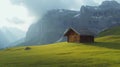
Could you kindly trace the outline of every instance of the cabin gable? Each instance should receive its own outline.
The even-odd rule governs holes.
[[[70,42],[80,42],[80,35],[73,30],[71,29],[69,29],[64,36],[67,36],[67,41]]]

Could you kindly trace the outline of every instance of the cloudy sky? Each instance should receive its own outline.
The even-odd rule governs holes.
[[[0,0],[0,28],[3,27],[13,27],[18,28],[24,31],[27,31],[30,25],[34,22],[39,18],[47,11],[53,9],[65,9],[76,10],[80,10],[81,5],[97,5],[101,4],[102,1],[105,1],[103,0]],[[116,0],[119,2],[120,2],[120,0]]]

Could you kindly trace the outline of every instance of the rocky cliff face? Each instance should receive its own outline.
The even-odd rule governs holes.
[[[26,39],[26,43],[25,43],[26,45],[41,44],[46,44],[53,43],[64,40],[65,38],[64,39],[63,35],[66,29],[70,27],[77,28],[87,28],[95,33],[96,35],[103,30],[107,28],[110,28],[112,26],[120,25],[120,17],[119,19],[120,13],[120,4],[115,1],[105,1],[99,6],[82,6],[80,11],[74,11],[62,9],[58,9],[49,11],[43,16],[41,20],[40,20],[36,23],[31,25],[27,33]]]

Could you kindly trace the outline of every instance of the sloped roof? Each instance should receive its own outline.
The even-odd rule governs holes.
[[[72,30],[78,34],[81,35],[88,35],[95,36],[95,33],[86,28],[79,29],[75,28],[77,29],[73,28],[71,28],[67,29],[64,33],[65,36],[70,30]]]

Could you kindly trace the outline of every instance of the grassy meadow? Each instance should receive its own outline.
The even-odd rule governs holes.
[[[120,35],[114,35],[104,36],[103,37],[104,33],[100,33],[102,34],[101,37],[96,38],[96,42],[94,43],[70,43],[64,42],[52,44],[39,46],[28,46],[32,49],[28,50],[25,50],[26,47],[19,47],[11,48],[3,50],[0,51],[0,67],[120,67]]]

